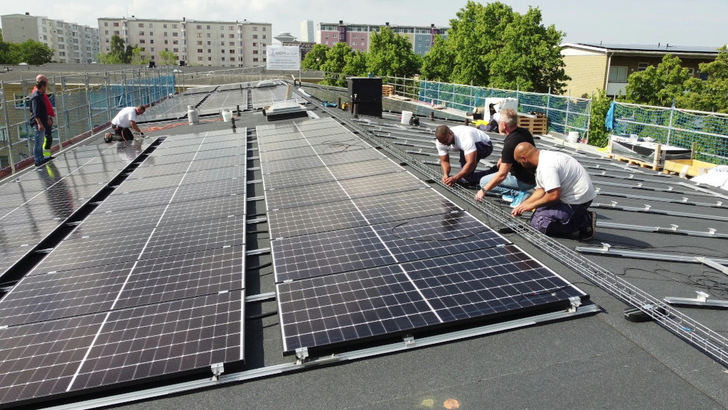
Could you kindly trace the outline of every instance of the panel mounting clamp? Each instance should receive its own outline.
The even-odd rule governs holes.
[[[224,365],[221,361],[220,363],[215,363],[211,365],[211,370],[213,374],[212,378],[210,379],[213,381],[217,381],[219,380],[219,376],[224,372]]]

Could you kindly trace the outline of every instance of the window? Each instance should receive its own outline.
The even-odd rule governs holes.
[[[141,44],[145,44],[145,39],[140,39],[139,42]]]
[[[108,35],[109,33],[109,31],[107,30],[105,30],[105,35]],[[46,37],[45,35],[44,38]]]
[[[172,28],[175,29],[177,28],[177,24],[172,24]]]
[[[225,61],[225,57],[221,57],[221,61]]]
[[[114,28],[115,27],[119,27],[119,23],[118,22],[114,22],[116,23],[113,23]]]
[[[155,33],[151,32],[150,31],[149,36],[153,36],[154,34]]]
[[[230,54],[234,54],[235,53],[234,49],[230,49],[229,52]]]
[[[198,61],[202,61],[203,59],[203,57],[202,56],[198,56]]]
[[[259,37],[257,35],[253,35],[253,39],[257,39]]]
[[[647,69],[651,64],[645,62],[641,62],[637,64],[639,65],[638,66],[637,71],[643,71]]]
[[[197,33],[197,38],[202,38],[202,33]]]
[[[108,22],[104,22],[104,26],[107,27],[108,27]],[[45,31],[45,26],[44,29]]]
[[[695,75],[695,69],[689,67],[688,70],[689,75],[692,77],[696,76]]]
[[[263,27],[262,30],[265,31],[266,31],[266,27]]]
[[[211,49],[207,49],[207,53],[211,53]]]
[[[257,62],[260,60],[257,58],[253,58],[253,62]]]
[[[165,45],[168,44],[168,40],[165,39],[164,42]]]
[[[253,47],[257,47],[258,43],[254,42],[253,45]]]
[[[172,35],[174,37],[178,37],[178,33],[177,32],[173,32]]]
[[[265,39],[268,37],[265,35],[263,35],[262,38]]]
[[[253,54],[258,54],[258,50],[253,50]]]
[[[138,27],[140,28],[144,28],[144,23],[138,23]]]
[[[173,52],[177,53],[178,51],[179,53],[179,49],[177,48],[173,48]]]
[[[140,36],[144,36],[144,31],[142,31],[140,32],[139,33]]]
[[[167,37],[168,35],[167,31],[166,33],[165,31],[163,34],[164,37]]]
[[[199,53],[203,53],[203,49],[197,49],[198,54]]]
[[[259,27],[253,27],[253,31],[257,31],[257,28]]]
[[[229,26],[229,30],[232,31],[234,30],[234,26]]]
[[[178,40],[174,40],[173,43],[174,44],[178,44]]]
[[[229,34],[229,38],[234,38],[235,37],[234,34]]]
[[[623,83],[627,82],[628,70],[628,66],[611,66],[609,74],[609,82]]]
[[[197,45],[201,45],[200,46],[204,43],[201,41],[197,41]]]
[[[236,44],[234,43],[236,42],[232,41],[230,43],[229,41],[229,46],[233,46]]]
[[[195,27],[199,30],[203,29],[202,28],[202,25],[198,25]]]
[[[353,44],[351,45],[356,46],[357,44],[357,42],[355,41],[351,43]]]

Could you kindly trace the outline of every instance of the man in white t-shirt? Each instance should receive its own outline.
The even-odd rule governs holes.
[[[435,132],[436,140],[435,144],[437,149],[443,174],[442,182],[449,186],[456,182],[466,185],[476,185],[488,171],[482,171],[476,172],[477,163],[491,154],[493,150],[492,143],[489,136],[484,132],[475,128],[463,125],[455,126],[451,128],[445,125],[440,125]],[[461,169],[456,175],[450,176],[449,152],[459,151]]]
[[[588,173],[580,163],[569,155],[553,151],[540,150],[528,143],[519,143],[514,152],[514,157],[525,168],[536,168],[536,191],[525,201],[516,207],[512,212],[512,216],[517,216],[529,210],[534,210],[530,223],[532,227],[550,236],[568,236],[578,231],[581,240],[588,240],[594,238],[596,222],[596,213],[587,209],[596,196],[596,192]]]
[[[106,143],[110,142],[114,139],[121,141],[128,141],[133,140],[133,135],[130,129],[133,129],[143,136],[143,133],[136,124],[137,116],[143,114],[146,108],[142,105],[134,107],[127,107],[123,109],[112,119],[111,124],[115,134],[106,133],[104,139]]]

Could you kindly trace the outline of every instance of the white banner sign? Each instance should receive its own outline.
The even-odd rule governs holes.
[[[299,71],[301,67],[300,54],[299,47],[295,46],[267,46],[267,64],[266,68],[269,70],[286,70]]]

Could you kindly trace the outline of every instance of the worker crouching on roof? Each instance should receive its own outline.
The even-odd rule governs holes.
[[[477,163],[491,154],[493,150],[493,146],[489,136],[484,132],[472,127],[462,125],[451,128],[445,125],[440,125],[435,132],[437,152],[440,157],[440,163],[443,174],[442,182],[449,186],[457,182],[464,185],[476,185],[488,171],[476,171]],[[449,152],[458,151],[460,159],[460,171],[455,176],[450,176]]]
[[[581,164],[571,156],[556,151],[539,150],[531,144],[523,142],[517,145],[514,154],[515,159],[525,168],[536,168],[536,190],[529,198],[513,209],[512,216],[518,216],[529,210],[534,210],[530,223],[533,228],[550,236],[559,236],[563,237],[578,233],[581,240],[589,240],[594,237],[596,224],[596,213],[587,209],[597,195],[589,175]]]

